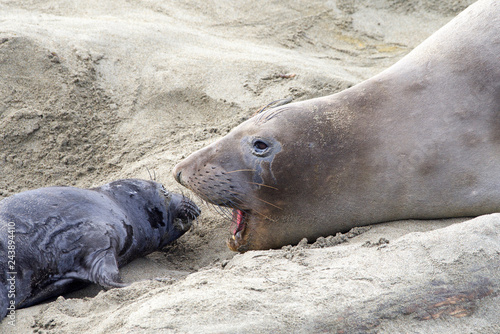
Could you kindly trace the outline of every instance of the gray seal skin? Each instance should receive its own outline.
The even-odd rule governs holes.
[[[232,209],[232,237],[229,241],[229,248],[238,251],[275,248],[299,242],[303,238],[314,239],[358,226],[404,219],[432,219],[473,216],[500,211],[500,1],[484,0],[472,5],[395,64],[379,74],[340,93],[266,110],[241,124],[220,140],[192,154],[176,166],[173,173],[178,182],[192,190],[208,202]]]
[[[160,249],[183,235],[189,228],[200,212],[197,206],[187,198],[179,194],[168,192],[160,183],[136,179],[124,179],[95,188],[85,189],[70,187],[48,187],[23,192],[0,201],[0,303],[0,320],[4,318],[15,297],[15,309],[26,307],[68,291],[75,287],[81,287],[83,282],[94,282],[107,289],[125,286],[119,279],[119,268],[134,259]],[[15,244],[9,243],[13,235]],[[11,271],[16,273],[13,282]],[[16,254],[9,253],[13,249]]]

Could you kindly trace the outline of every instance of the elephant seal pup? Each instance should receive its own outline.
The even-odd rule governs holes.
[[[269,249],[300,241],[304,237],[310,240],[359,226],[402,219],[435,219],[448,217],[473,216],[500,211],[500,1],[482,0],[472,5],[395,64],[381,73],[344,91],[330,96],[294,103],[264,111],[241,124],[220,140],[192,154],[176,166],[173,173],[177,181],[211,203],[233,209],[232,235],[228,245],[232,250]]]
[[[191,222],[201,213],[196,205],[184,196],[166,191],[160,183],[135,179],[124,179],[91,189],[82,189],[71,187],[47,187],[20,193],[0,201],[0,288],[0,321],[11,310],[32,305],[65,292],[78,285],[82,286],[82,281],[96,283],[107,289],[126,285],[119,282],[119,268],[134,259],[158,250],[183,235],[191,226]]]

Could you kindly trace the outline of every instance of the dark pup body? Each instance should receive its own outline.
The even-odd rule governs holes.
[[[97,283],[106,289],[125,286],[119,280],[119,268],[134,259],[158,250],[183,235],[200,212],[196,205],[182,195],[168,192],[157,182],[134,179],[127,179],[113,182],[97,188],[85,189],[70,187],[49,187],[23,192],[0,201],[0,320],[5,317],[9,309],[26,307],[68,291],[85,282]]]

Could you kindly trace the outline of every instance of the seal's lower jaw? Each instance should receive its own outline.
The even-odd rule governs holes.
[[[245,252],[248,248],[248,241],[247,220],[251,213],[248,211],[244,211],[237,209],[233,209],[232,219],[231,224],[231,229],[232,235],[228,242],[228,246],[231,250],[241,252]]]

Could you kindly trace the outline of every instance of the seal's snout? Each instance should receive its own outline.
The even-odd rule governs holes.
[[[174,174],[174,177],[177,182],[181,184],[182,184],[181,176],[182,172],[180,171],[178,171],[178,172]]]
[[[179,163],[174,167],[174,168],[172,172],[173,176],[176,181],[182,185],[184,185],[182,182],[182,166],[183,162]]]

